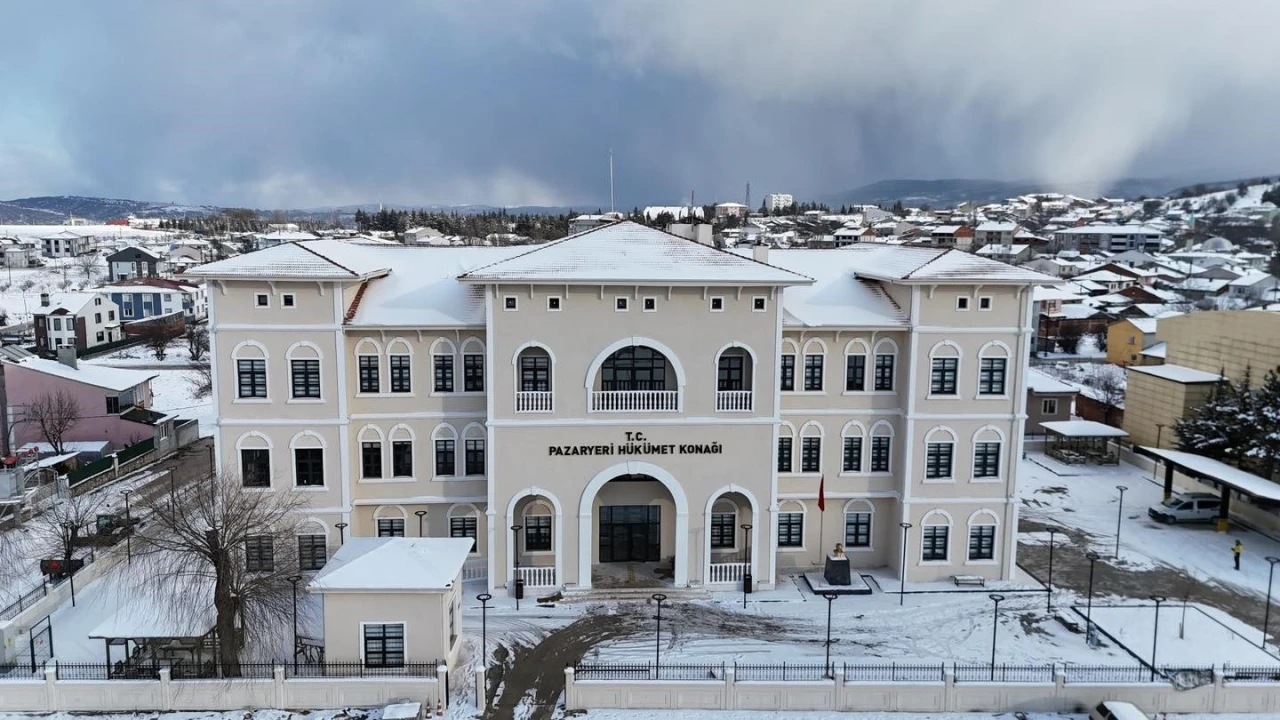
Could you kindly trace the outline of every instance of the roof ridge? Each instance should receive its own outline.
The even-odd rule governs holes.
[[[903,276],[903,279],[910,278],[922,270],[929,265],[935,262],[941,258],[951,253],[956,252],[954,248],[943,249],[937,248],[922,248],[917,249],[924,250],[942,250],[938,254],[918,266]]]
[[[358,273],[326,256],[325,256],[306,246],[304,243],[311,241],[298,241],[291,244],[301,247],[304,250],[327,262],[328,262],[336,267],[349,273],[354,277],[360,275]]]

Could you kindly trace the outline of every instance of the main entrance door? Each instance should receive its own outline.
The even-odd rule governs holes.
[[[601,506],[599,514],[599,562],[654,562],[660,560],[660,507],[655,505],[645,506]]]

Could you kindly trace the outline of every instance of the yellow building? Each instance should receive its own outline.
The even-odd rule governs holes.
[[[1110,324],[1107,330],[1107,348],[1106,352],[1107,362],[1124,367],[1132,365],[1157,364],[1153,361],[1145,358],[1143,351],[1158,343],[1157,332],[1157,320],[1153,318],[1124,318]]]

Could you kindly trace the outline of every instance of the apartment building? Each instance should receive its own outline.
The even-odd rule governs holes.
[[[1007,579],[1014,568],[1017,464],[1026,414],[1026,363],[1032,338],[1031,288],[1053,278],[953,250],[863,245],[843,250],[724,251],[626,221],[532,248],[372,246],[323,240],[293,243],[194,268],[188,275],[209,280],[219,463],[264,492],[299,492],[309,497],[307,547],[332,547],[345,536],[469,536],[494,588],[520,577],[529,586],[591,588],[621,564],[676,586],[735,586],[749,568],[755,587],[770,588],[784,570],[817,568],[838,542],[860,568],[888,567],[918,581],[966,574]]]

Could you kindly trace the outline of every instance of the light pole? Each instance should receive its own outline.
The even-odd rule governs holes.
[[[1048,530],[1050,537],[1048,564],[1047,601],[1047,612],[1052,613],[1052,588],[1053,562],[1055,543],[1055,536],[1058,531],[1056,528],[1049,528]]]
[[[743,609],[745,610],[747,606],[747,595],[751,592],[753,580],[752,573],[752,559],[750,545],[750,535],[753,525],[749,523],[740,525],[744,532],[745,563],[743,579]]]
[[[419,510],[414,513],[418,518],[419,522],[419,537],[423,537],[423,527],[424,518],[427,514],[427,511],[423,510]]]
[[[482,593],[477,595],[477,599],[482,603],[482,668],[487,671],[487,602],[493,598],[490,593]]]
[[[907,559],[908,530],[913,527],[913,524],[908,522],[900,522],[899,526],[902,530],[902,543],[901,554],[900,577],[900,607],[903,605],[905,597],[906,565]]]
[[[513,533],[514,587],[517,612],[523,593],[523,581],[520,577],[520,562],[519,533],[523,526],[519,524],[515,524],[510,527]]]
[[[657,605],[656,622],[655,647],[655,679],[659,678],[659,669],[660,656],[661,612],[662,604],[667,598],[666,594],[656,593],[651,596]]]
[[[1266,604],[1264,612],[1264,623],[1261,648],[1265,649],[1267,641],[1269,629],[1269,618],[1271,606],[1272,582],[1276,564],[1280,562],[1280,557],[1268,556],[1265,559],[1270,565],[1268,577],[1268,584]]]
[[[998,618],[999,604],[1005,599],[1003,595],[997,594],[992,594],[988,597],[994,602],[993,619],[992,647],[990,669],[990,680],[994,682],[995,667],[996,661],[996,648],[998,629]]]
[[[1154,682],[1156,677],[1156,670],[1158,639],[1159,617],[1160,605],[1167,599],[1163,596],[1153,595],[1149,597],[1155,604],[1156,611],[1153,634],[1153,642],[1151,662],[1151,673],[1152,682]]]
[[[345,522],[340,522],[335,524],[335,526],[340,532],[340,546],[345,544],[345,529],[349,524]]]
[[[293,600],[293,666],[295,676],[297,672],[297,658],[299,649],[298,642],[297,600],[297,588],[298,582],[302,579],[302,575],[293,575],[286,578],[292,584]]]
[[[1087,621],[1086,638],[1088,643],[1092,637],[1093,629],[1091,615],[1093,592],[1093,586],[1095,563],[1100,557],[1097,552],[1090,551],[1085,555],[1090,564],[1087,595],[1087,612],[1086,617]]]
[[[820,596],[827,600],[828,604],[826,635],[825,647],[826,649],[826,656],[825,665],[827,677],[833,677],[830,658],[831,635],[832,609],[833,601],[839,597],[837,593],[828,591],[822,593]]]
[[[1117,515],[1117,526],[1114,557],[1118,560],[1120,547],[1120,540],[1122,520],[1123,504],[1124,494],[1128,488],[1122,484],[1115,487],[1119,492],[1119,497]]]
[[[123,496],[126,508],[126,525],[125,529],[126,539],[126,546],[128,562],[131,564],[132,557],[131,552],[131,542],[132,528],[131,517],[130,494],[135,491],[132,489],[123,491]]]

